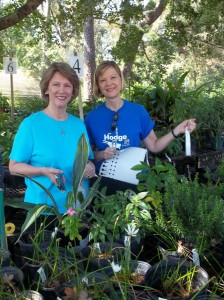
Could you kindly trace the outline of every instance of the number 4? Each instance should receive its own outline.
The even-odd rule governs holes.
[[[79,60],[80,59],[76,59],[75,64],[74,62],[73,69],[78,73],[82,72],[81,71]]]

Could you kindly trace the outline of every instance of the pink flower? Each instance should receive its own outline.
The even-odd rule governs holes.
[[[76,213],[74,209],[73,211],[73,208],[70,207],[67,211],[67,214],[71,216],[72,216]]]

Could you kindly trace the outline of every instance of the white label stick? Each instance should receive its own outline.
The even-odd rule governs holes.
[[[185,130],[185,155],[187,156],[191,156],[191,142],[190,133],[187,127]]]

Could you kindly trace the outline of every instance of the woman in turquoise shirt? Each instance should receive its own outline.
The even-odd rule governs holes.
[[[67,112],[67,106],[72,100],[76,98],[79,92],[79,80],[75,71],[66,63],[61,62],[59,63],[52,63],[49,67],[43,74],[40,84],[41,93],[43,98],[48,104],[44,110],[32,114],[23,120],[15,137],[12,149],[10,156],[9,169],[11,173],[19,173],[30,177],[37,181],[50,191],[57,203],[58,209],[61,214],[65,213],[66,209],[66,197],[68,192],[72,190],[72,171],[78,143],[80,137],[84,133],[88,142],[86,129],[83,121]],[[47,204],[52,207],[54,205],[48,195],[36,184],[27,178],[25,181],[27,186],[24,201],[36,204]],[[84,178],[81,187],[85,197],[88,191],[88,178],[95,176],[95,168],[92,162],[87,163],[84,173]],[[59,189],[57,177],[61,173],[65,189],[63,190]],[[89,147],[89,159],[94,158],[90,147]]]

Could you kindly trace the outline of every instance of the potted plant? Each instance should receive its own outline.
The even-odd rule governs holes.
[[[198,174],[194,179],[189,179],[183,176],[181,181],[177,181],[175,177],[169,177],[166,185],[164,197],[164,215],[166,219],[166,223],[170,230],[177,236],[182,237],[191,242],[194,248],[200,249],[200,252],[203,253],[209,249],[211,245],[211,241],[215,239],[218,241],[223,238],[224,229],[222,220],[223,218],[224,209],[222,199],[222,189],[220,183],[214,184],[210,182],[204,184],[199,182]]]
[[[104,242],[99,243],[94,243],[85,247],[82,249],[80,254],[87,269],[87,270],[92,271],[100,271],[104,272],[104,271],[108,273],[110,270],[110,265],[112,261],[120,261],[124,255],[124,248],[121,244],[113,242]]]
[[[151,288],[151,292],[159,297],[164,298],[168,300],[175,299],[180,300],[185,299],[189,299],[190,296],[195,294],[204,293],[209,279],[207,272],[202,268],[193,264],[189,261],[177,259],[171,259],[169,260],[163,260],[154,265],[149,269],[145,275],[144,281],[145,285]]]
[[[133,221],[139,229],[138,235],[135,237],[138,241],[144,237],[144,224],[148,222],[152,218],[150,213],[152,209],[151,205],[149,204],[148,193],[146,192],[141,193],[137,194],[130,190],[128,190],[124,192],[119,192],[115,195],[106,196],[102,193],[98,193],[98,195],[94,202],[94,205],[92,209],[91,216],[89,220],[91,224],[90,231],[90,237],[94,242],[117,241],[122,244],[124,243],[125,233],[125,227]]]
[[[15,295],[19,292],[21,291],[23,285],[24,275],[23,270],[22,272],[19,268],[12,266],[6,266],[0,268],[0,291],[1,299],[7,299],[7,296],[11,296]]]

